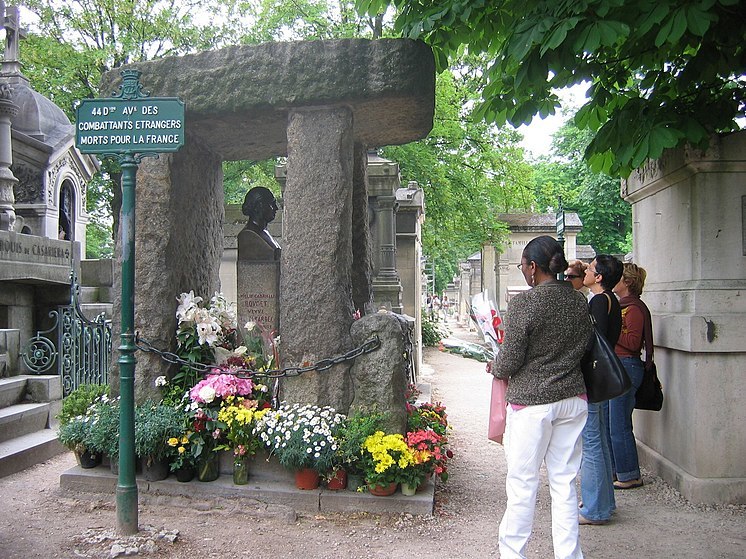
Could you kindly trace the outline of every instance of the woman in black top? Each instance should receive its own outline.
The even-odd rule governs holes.
[[[583,444],[583,456],[581,466],[581,496],[582,500],[579,515],[579,524],[600,525],[608,523],[615,505],[611,458],[608,434],[608,401],[599,403],[589,403],[587,421],[582,434]],[[610,344],[615,344],[621,331],[621,312],[619,302],[611,290],[622,276],[622,263],[611,255],[598,255],[585,270],[584,284],[594,294],[589,303],[589,310],[595,321],[599,332],[606,337]]]

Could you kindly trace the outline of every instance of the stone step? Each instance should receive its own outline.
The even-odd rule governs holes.
[[[79,305],[84,315],[89,321],[94,321],[103,311],[107,319],[111,320],[113,312],[112,311],[113,307],[112,303],[100,303],[83,303]]]
[[[23,470],[49,459],[67,450],[58,442],[56,432],[50,429],[44,429],[0,443],[0,477],[4,477]]]
[[[12,439],[38,431],[46,429],[50,423],[50,403],[24,403],[16,404],[0,409],[0,442],[10,441]]]
[[[109,286],[86,286],[80,288],[79,301],[82,304],[97,303],[112,303],[113,299],[113,288]]]
[[[287,506],[297,511],[312,513],[336,513],[367,512],[373,514],[391,513],[421,515],[425,516],[433,513],[435,484],[429,480],[424,489],[413,496],[403,496],[399,490],[392,496],[380,497],[349,490],[332,491],[322,488],[314,490],[300,490],[295,488],[291,473],[281,478],[270,479],[257,476],[250,470],[248,485],[234,485],[231,475],[220,475],[216,481],[202,482],[195,480],[185,483],[178,482],[172,473],[166,480],[152,482],[144,480],[141,476],[137,476],[138,498],[145,502],[171,500],[178,502],[186,498],[193,500],[229,499],[258,501],[270,504]],[[117,478],[111,471],[110,466],[101,466],[86,470],[76,466],[62,473],[60,477],[60,488],[66,491],[114,494],[117,488]]]
[[[26,388],[26,376],[17,376],[15,377],[4,378],[0,379],[0,408],[4,408],[20,402],[25,398]]]

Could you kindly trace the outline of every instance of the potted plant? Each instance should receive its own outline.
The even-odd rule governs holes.
[[[83,468],[93,468],[101,463],[101,454],[93,450],[90,446],[90,416],[79,415],[79,416],[66,419],[65,423],[60,425],[58,433],[58,438],[61,444],[74,452],[79,465]]]
[[[109,458],[112,470],[118,473],[119,441],[119,397],[113,399],[103,395],[94,402],[89,411],[90,422],[89,431],[89,441],[91,449]]]
[[[218,415],[218,421],[225,424],[225,436],[228,442],[217,446],[215,450],[231,450],[233,455],[233,480],[235,484],[240,485],[248,483],[248,460],[262,445],[257,430],[257,422],[270,410],[266,408],[258,409],[258,401],[242,397],[228,396],[223,400]]]
[[[168,476],[169,470],[168,456],[169,452],[169,439],[180,436],[183,429],[184,413],[176,408],[160,403],[156,404],[150,400],[136,406],[135,413],[135,436],[134,443],[136,455],[141,461],[143,475],[147,481],[156,481],[164,479]]]
[[[355,490],[361,485],[363,474],[362,454],[364,441],[375,432],[383,429],[388,417],[387,413],[374,410],[370,411],[359,409],[352,412],[341,424],[336,436],[338,441],[337,460],[337,466],[344,469],[347,475],[347,483],[350,488]]]
[[[194,478],[195,472],[195,463],[190,442],[190,431],[185,431],[182,427],[182,432],[177,436],[169,438],[167,442],[168,448],[168,457],[170,470],[175,473],[177,481],[182,482],[189,482]]]
[[[409,467],[415,464],[413,452],[406,443],[404,436],[398,433],[386,434],[381,430],[366,438],[363,444],[362,463],[368,491],[373,495],[384,496],[391,495],[396,491],[397,485],[403,479],[403,472]]]
[[[336,413],[335,409],[327,406],[321,407],[314,405],[288,404],[283,402],[277,410],[265,414],[259,423],[258,429],[262,440],[268,448],[271,455],[275,455],[281,465],[295,473],[296,485],[299,489],[313,489],[319,486],[319,473],[330,471],[337,461],[336,454],[338,448],[336,434],[344,419],[343,415]]]

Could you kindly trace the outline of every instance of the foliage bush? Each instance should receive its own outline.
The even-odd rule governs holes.
[[[76,417],[85,416],[89,409],[97,399],[103,395],[109,395],[109,385],[87,384],[82,384],[63,399],[62,403],[61,410],[57,417],[62,427]]]
[[[439,323],[437,319],[430,319],[425,311],[422,314],[422,322],[421,337],[423,346],[430,347],[437,346],[441,339],[448,337],[444,327]]]
[[[90,422],[88,417],[78,416],[72,418],[59,426],[58,437],[61,444],[70,450],[79,453],[85,452],[88,448],[90,444]]]
[[[170,454],[171,448],[168,443],[169,439],[182,436],[185,416],[182,411],[164,404],[157,404],[151,401],[147,401],[137,406],[135,412],[135,452],[138,457],[153,460],[159,460]]]
[[[90,425],[89,430],[90,440],[90,446],[92,450],[103,454],[113,459],[117,459],[119,452],[119,426],[120,406],[119,399],[110,399],[104,395],[95,402],[90,411]]]
[[[367,438],[376,432],[383,430],[388,419],[388,414],[384,412],[357,410],[351,413],[343,422],[337,433],[337,440],[338,446],[337,457],[338,461],[350,475],[363,475],[363,470],[361,461],[363,444]]]

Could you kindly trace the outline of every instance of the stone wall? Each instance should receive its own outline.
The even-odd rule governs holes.
[[[746,194],[746,132],[715,138],[706,153],[685,149],[667,151],[662,158],[635,172],[622,186],[622,195],[633,204],[634,261],[648,272],[643,298],[652,311],[656,349],[655,358],[666,398],[662,412],[635,411],[633,420],[643,463],[661,475],[689,499],[697,502],[746,503],[746,405],[746,349],[743,338],[746,310]]]

